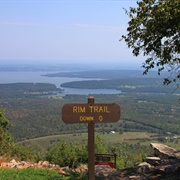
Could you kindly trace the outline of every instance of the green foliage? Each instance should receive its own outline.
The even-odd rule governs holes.
[[[5,113],[4,110],[0,109],[0,127],[5,131],[9,129],[10,124],[9,120],[5,117]]]
[[[7,119],[6,119],[4,110],[1,110],[0,108],[0,155],[4,154],[8,154],[12,146],[13,142],[13,138],[9,132],[8,131],[10,124],[9,120]]]
[[[143,55],[148,57],[143,64],[143,66],[145,69],[144,74],[147,74],[148,71],[156,67],[158,68],[158,74],[167,68],[170,73],[170,77],[164,79],[164,83],[168,84],[172,82],[176,82],[180,77],[180,56],[179,58],[180,52],[180,23],[179,19],[180,15],[180,0],[142,0],[137,2],[137,7],[135,8],[131,7],[128,13],[127,9],[126,12],[130,19],[128,23],[127,34],[122,36],[122,39],[124,39],[128,47],[132,48],[132,52],[134,56],[139,56],[142,51]]]
[[[52,147],[47,154],[47,160],[51,162],[52,163],[57,164],[61,166],[67,166],[74,167],[78,165],[83,163],[87,163],[87,145],[81,144],[76,142],[70,143],[66,143],[65,141],[61,141],[58,143],[53,145]]]
[[[59,143],[55,143],[48,152],[47,155],[47,160],[51,162],[52,163],[57,164],[61,166],[68,166],[72,167],[77,166],[80,164],[87,164],[88,162],[88,156],[87,141],[86,143],[82,143],[74,142],[68,143],[64,141],[60,141]],[[98,153],[107,153],[107,147],[108,147],[107,143],[104,142],[101,137],[98,133],[95,137],[95,152]]]
[[[37,154],[36,156],[32,149],[21,145],[15,145],[14,143],[14,139],[12,135],[10,134],[8,130],[9,130],[10,124],[9,120],[5,117],[5,113],[4,110],[0,110],[0,155],[7,155],[12,157],[16,157],[20,159],[21,160],[33,160],[37,159]]]
[[[149,147],[138,144],[140,143],[134,144],[130,144],[123,142],[125,143],[120,143],[113,146],[115,147],[111,147],[111,151],[112,149],[113,153],[116,153],[117,155],[117,168],[120,169],[127,167],[133,167],[135,163],[144,161],[147,156],[153,155],[154,152],[152,151],[151,150]]]
[[[107,143],[105,143],[104,139],[103,141],[101,135],[100,134],[96,134],[95,139],[95,153],[103,153],[101,154],[107,153],[108,146]]]
[[[124,142],[122,143],[108,143],[103,140],[100,134],[97,134],[95,138],[95,153],[105,154],[106,153],[113,153],[117,154],[117,168],[119,169],[132,166],[137,162],[142,162],[146,156],[152,155],[153,153],[149,147],[139,144],[141,143],[129,144]],[[61,141],[58,143],[54,144],[47,154],[47,160],[51,162],[51,163],[58,164],[61,166],[68,166],[72,167],[77,166],[80,164],[87,164],[88,162],[87,145],[80,143],[75,142],[71,143],[66,143],[65,141]]]
[[[40,157],[42,158],[38,157],[41,155],[39,154],[35,151],[35,150],[30,147],[21,145],[20,144],[16,144],[11,148],[10,152],[10,156],[16,158],[20,159],[22,161],[34,161],[38,162],[36,161],[41,160],[44,158]]]

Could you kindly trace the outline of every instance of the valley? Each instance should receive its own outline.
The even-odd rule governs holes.
[[[121,116],[118,122],[114,123],[95,123],[96,142],[97,141],[96,151],[101,152],[111,152],[116,149],[118,150],[118,157],[125,156],[119,162],[118,168],[130,166],[139,159],[142,160],[144,152],[146,155],[152,153],[148,150],[150,142],[157,142],[164,143],[180,150],[179,140],[180,142],[180,120],[179,122],[180,112],[179,100],[180,94],[179,90],[175,85],[167,86],[162,85],[163,79],[159,77],[157,78],[154,74],[150,77],[141,76],[138,71],[121,71],[118,75],[117,71],[107,71],[100,71],[83,73],[78,76],[74,76],[74,78],[84,78],[84,80],[62,82],[59,89],[56,85],[52,83],[36,82],[27,82],[0,84],[0,109],[4,109],[7,119],[11,122],[11,126],[9,130],[15,139],[16,145],[21,145],[29,148],[36,152],[40,153],[43,158],[47,152],[58,144],[69,144],[68,149],[76,144],[82,144],[82,148],[87,146],[87,123],[75,124],[65,124],[62,120],[62,108],[64,104],[71,103],[87,103],[87,99],[90,95],[95,98],[95,103],[117,103],[121,108]],[[113,94],[105,94],[100,91],[94,94],[76,94],[70,93],[62,94],[65,87],[78,90],[89,89],[99,90],[100,88],[105,89],[114,89],[119,90],[119,93]],[[109,112],[107,107],[101,109],[90,109],[93,111]],[[74,73],[64,72],[61,78],[69,76],[72,77]],[[48,75],[49,81],[55,77]],[[78,112],[83,110],[76,108],[74,111]],[[98,78],[94,80],[85,78]],[[126,157],[132,160],[128,162]]]

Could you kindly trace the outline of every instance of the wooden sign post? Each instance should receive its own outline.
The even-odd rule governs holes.
[[[94,130],[95,129],[94,126],[95,126],[94,123],[95,122],[91,122],[89,123],[88,124],[88,179],[90,180],[90,179],[94,180],[95,178],[95,170],[94,166],[95,158],[95,150],[94,143],[95,145]],[[88,98],[88,104],[92,106],[94,103],[94,99],[92,96]]]
[[[88,123],[88,179],[90,180],[94,180],[95,178],[95,171],[94,167],[95,161],[94,142],[94,123],[108,123],[117,122],[120,118],[120,109],[119,105],[114,103],[110,104],[95,104],[94,101],[94,97],[90,96],[88,99],[88,103],[84,104],[65,104],[62,108],[62,120],[66,123]]]

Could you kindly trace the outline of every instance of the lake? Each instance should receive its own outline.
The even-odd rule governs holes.
[[[69,77],[53,77],[41,76],[43,75],[51,73],[58,73],[56,72],[40,72],[35,71],[31,72],[20,72],[16,71],[12,72],[11,71],[9,72],[0,72],[0,84],[19,83],[50,83],[55,84],[57,88],[61,88],[61,87],[60,86],[62,83],[74,81],[91,80],[100,80],[96,78],[93,79],[91,78],[79,78],[73,77],[75,78]],[[120,94],[121,92],[120,90],[112,89],[83,89],[67,88],[62,88],[63,89],[64,89],[64,94],[62,95],[71,94],[85,95],[94,94]]]

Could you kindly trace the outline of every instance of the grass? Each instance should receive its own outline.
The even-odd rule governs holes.
[[[75,173],[73,173],[68,176],[63,176],[57,173],[57,171],[46,169],[39,169],[29,168],[20,170],[16,169],[2,169],[4,168],[0,169],[0,180],[87,180],[87,176],[81,174]]]
[[[106,134],[102,136],[102,139],[106,140],[107,142],[116,143],[121,143],[125,141],[127,142],[128,141],[133,141],[146,138],[146,139],[150,139],[150,137],[152,134],[145,132],[125,132],[127,133],[119,134],[118,133],[112,134]]]

